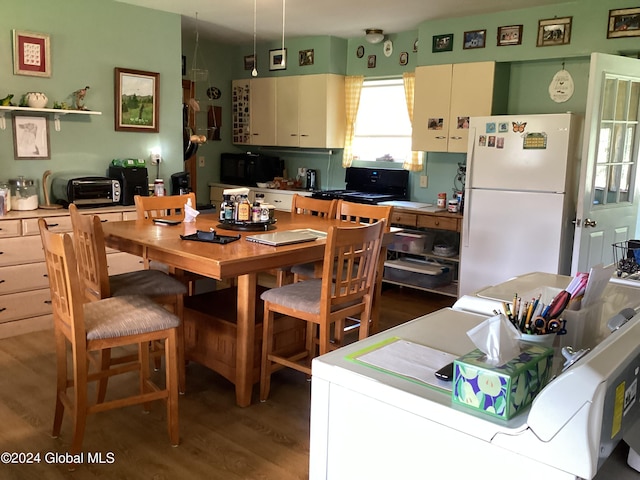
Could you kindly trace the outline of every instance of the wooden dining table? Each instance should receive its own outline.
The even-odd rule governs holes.
[[[213,214],[200,214],[193,223],[183,222],[177,225],[158,225],[149,219],[112,222],[104,222],[103,227],[107,246],[122,251],[163,263],[175,269],[196,273],[217,280],[235,279],[237,283],[237,324],[235,366],[235,389],[237,406],[250,406],[254,381],[253,370],[256,315],[257,278],[259,272],[323,259],[326,240],[323,238],[308,242],[275,247],[248,241],[245,236],[262,232],[230,230],[221,225],[218,216]],[[278,211],[270,232],[308,228],[325,232],[333,225],[346,224],[338,220],[330,220],[308,215],[299,215]],[[201,231],[209,232],[212,228],[220,235],[235,236],[240,234],[241,239],[227,244],[216,244],[181,239],[181,235],[189,235]]]

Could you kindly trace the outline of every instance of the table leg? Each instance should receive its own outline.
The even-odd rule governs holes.
[[[237,328],[236,351],[236,401],[238,406],[245,407],[251,404],[253,381],[255,326],[255,320],[256,314],[255,310],[256,298],[257,274],[252,273],[239,276],[237,291]]]

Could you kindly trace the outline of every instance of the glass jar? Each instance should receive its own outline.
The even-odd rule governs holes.
[[[8,182],[0,181],[0,196],[4,196],[3,205],[4,203],[3,209],[3,213],[8,213],[11,209],[11,191],[10,186]]]
[[[35,181],[31,179],[27,179],[23,176],[20,176],[16,179],[10,179],[9,182],[11,189],[11,206],[13,210],[36,210],[38,207],[38,198],[37,187]]]
[[[164,196],[165,194],[164,183],[163,179],[155,179],[154,184],[154,195],[157,196]]]

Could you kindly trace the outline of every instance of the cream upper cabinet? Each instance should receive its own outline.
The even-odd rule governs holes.
[[[234,144],[257,145],[263,145],[272,146],[276,145],[276,78],[260,78],[258,79],[234,80],[232,84],[232,115],[233,131],[232,140]]]
[[[251,143],[255,145],[263,145],[272,146],[276,145],[276,78],[260,78],[251,80],[250,112],[251,114],[250,121]]]
[[[345,119],[344,90],[344,76],[331,74],[280,77],[276,79],[277,145],[284,146],[314,148],[340,148],[344,146]]]
[[[506,102],[508,91],[508,66],[489,62],[472,63],[450,64],[417,67],[416,71],[412,141],[412,150],[417,151],[450,152],[467,152],[468,117],[506,113]]]

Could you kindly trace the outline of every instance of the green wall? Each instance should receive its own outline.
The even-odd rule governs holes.
[[[132,6],[110,0],[8,0],[3,3],[3,13],[0,17],[0,98],[12,93],[16,103],[24,93],[32,91],[45,92],[52,106],[54,100],[69,101],[71,93],[87,84],[91,87],[84,102],[89,109],[103,112],[98,116],[67,115],[61,121],[61,132],[53,129],[53,120],[49,120],[51,160],[14,160],[11,114],[7,114],[7,128],[0,131],[0,178],[9,179],[21,174],[40,181],[44,170],[85,172],[104,176],[112,158],[148,158],[151,148],[160,147],[165,161],[159,171],[167,182],[171,173],[182,170],[181,71],[180,16]],[[147,133],[116,132],[114,128],[114,67],[160,72],[160,130],[159,134]],[[50,34],[52,74],[49,78],[14,75],[12,59],[12,29]],[[155,176],[155,167],[150,167],[150,179]]]

